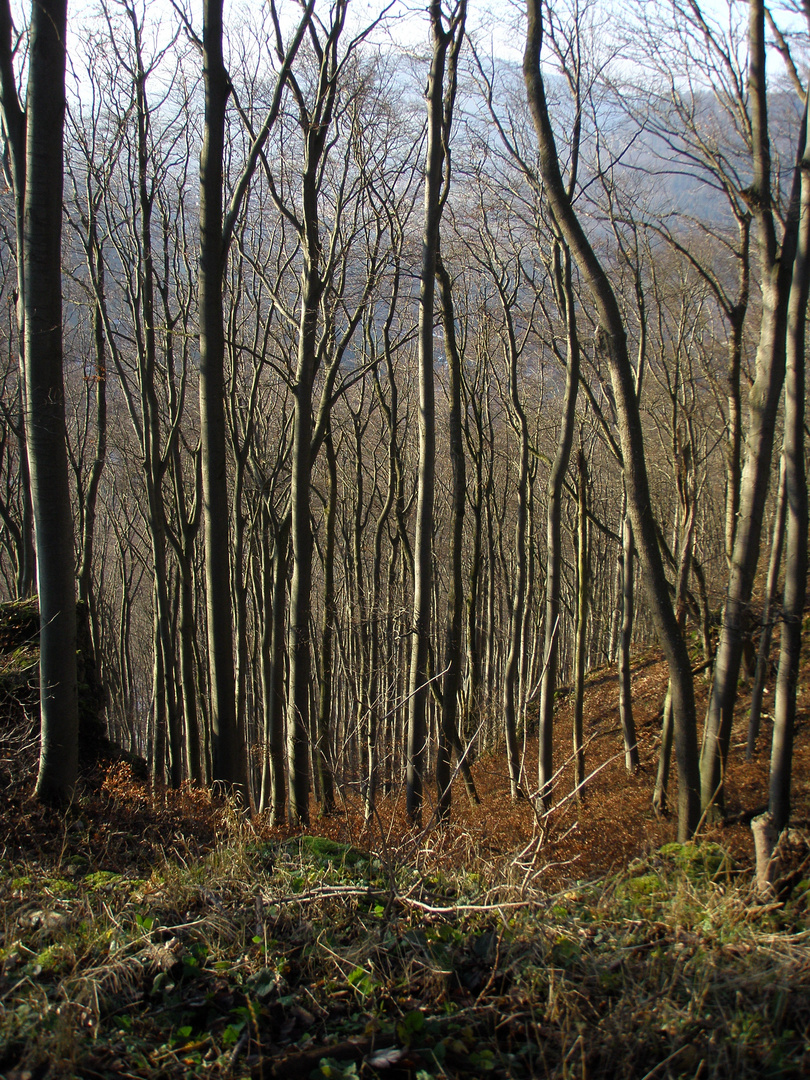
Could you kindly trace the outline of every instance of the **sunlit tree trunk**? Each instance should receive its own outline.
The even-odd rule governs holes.
[[[584,449],[580,445],[577,456],[577,609],[574,663],[573,718],[573,749],[575,761],[575,789],[578,793],[578,800],[582,798],[581,788],[585,780],[585,754],[583,728],[586,632],[590,585],[589,578],[588,472]]]
[[[24,320],[24,410],[36,552],[40,619],[40,691],[41,747],[36,796],[46,803],[63,804],[72,800],[78,769],[78,711],[76,658],[76,598],[74,577],[73,522],[69,491],[63,371],[61,255],[67,11],[65,0],[42,0],[32,5],[28,39],[28,75],[25,114],[20,108],[13,79],[10,9],[7,0],[0,3],[0,81],[4,127],[14,132],[14,152],[24,152],[24,190],[20,190],[23,160],[14,160],[15,199],[22,212],[22,248],[16,253],[22,269]]]
[[[624,519],[622,538],[622,614],[618,646],[619,708],[625,757],[625,765],[628,772],[633,774],[638,766],[638,753],[634,715],[633,710],[630,653],[632,638],[634,614],[634,546],[632,521],[629,512]]]
[[[447,152],[455,93],[455,62],[463,36],[467,0],[456,0],[448,30],[444,29],[440,0],[431,0],[429,8],[432,44],[432,57],[426,94],[428,127],[418,329],[419,409],[419,457],[416,526],[414,545],[414,597],[409,685],[406,792],[407,814],[410,821],[421,821],[427,735],[426,714],[431,623],[433,509],[435,476],[435,410],[433,348],[435,282],[439,240],[439,227],[450,175],[443,178],[443,166],[449,163]],[[451,57],[448,85],[445,89],[445,72],[449,49]]]
[[[555,290],[558,306],[566,326],[566,383],[556,452],[547,483],[547,543],[545,625],[539,713],[540,747],[538,785],[542,802],[546,809],[550,807],[552,795],[550,786],[554,770],[553,759],[553,727],[560,633],[562,558],[561,525],[563,486],[569,463],[573,436],[580,365],[580,351],[573,294],[570,252],[556,245],[554,254]]]
[[[755,674],[752,689],[746,752],[746,760],[752,760],[760,727],[763,696],[768,673],[774,616],[773,607],[777,589],[783,549],[787,506],[786,475],[786,466],[784,454],[781,458],[768,571],[760,627],[760,637]]]
[[[792,759],[808,562],[808,502],[805,466],[805,358],[806,319],[810,281],[810,148],[805,146],[801,162],[801,190],[799,234],[789,302],[786,350],[784,459],[787,512],[784,591],[782,611],[780,655],[774,701],[774,723],[769,786],[769,810],[777,832],[785,828],[789,820]]]
[[[613,289],[585,233],[563,185],[553,132],[548,112],[540,60],[543,45],[542,0],[527,0],[528,28],[523,70],[530,108],[536,132],[545,191],[556,220],[594,300],[599,320],[599,346],[608,360],[616,402],[629,507],[637,545],[643,565],[645,584],[656,630],[669,665],[673,688],[679,780],[679,834],[684,840],[696,829],[699,813],[698,768],[694,692],[690,662],[686,646],[675,619],[658,544],[644,456],[644,444],[636,392],[623,321]]]
[[[334,680],[333,661],[333,641],[337,616],[334,577],[336,517],[337,509],[337,465],[330,424],[324,439],[328,472],[328,487],[325,514],[323,622],[321,636],[319,694],[315,751],[316,766],[320,793],[320,812],[324,815],[330,815],[335,809],[333,767],[331,747],[333,684]]]
[[[770,477],[773,442],[778,405],[784,378],[788,299],[795,251],[798,216],[799,183],[796,169],[781,250],[777,239],[772,192],[767,99],[765,17],[763,0],[751,0],[749,8],[749,89],[754,180],[749,190],[749,203],[757,224],[762,309],[755,378],[749,394],[744,466],[740,491],[740,505],[720,639],[715,660],[714,677],[706,721],[700,762],[702,807],[705,813],[721,814],[724,806],[724,781],[748,609],[758,560],[762,523]],[[803,156],[806,137],[806,113],[799,137],[799,156]]]

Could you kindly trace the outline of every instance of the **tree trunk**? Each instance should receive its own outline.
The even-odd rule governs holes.
[[[263,691],[265,759],[263,768],[261,804],[263,810],[270,806],[272,824],[279,825],[285,821],[286,796],[284,759],[285,745],[285,621],[290,517],[288,513],[275,531],[272,582],[271,592],[266,539],[264,544],[265,562],[263,573],[264,587]]]
[[[230,89],[223,59],[223,0],[203,0],[203,64],[205,91],[205,115],[200,167],[199,219],[200,223],[199,301],[200,347],[199,399],[202,452],[203,511],[210,692],[213,779],[243,801],[248,798],[246,753],[237,726],[233,645],[233,619],[231,606],[228,495],[226,460],[225,414],[225,351],[222,286],[225,254],[223,247],[223,167],[226,104]]]
[[[616,297],[599,261],[585,235],[562,181],[556,147],[547,107],[540,61],[543,42],[541,0],[527,0],[529,21],[524,66],[527,93],[537,135],[541,169],[550,206],[561,231],[593,296],[599,318],[599,346],[607,356],[617,409],[630,514],[644,574],[644,580],[656,630],[669,665],[673,688],[679,780],[679,836],[685,840],[697,826],[699,814],[698,770],[694,691],[689,656],[675,619],[658,544],[644,456],[644,442],[631,362],[628,354],[626,334]]]
[[[429,9],[432,43],[432,56],[426,95],[428,124],[418,330],[419,434],[419,455],[416,527],[414,546],[414,597],[409,685],[406,791],[406,810],[409,821],[421,822],[427,734],[426,715],[431,616],[432,570],[432,542],[435,472],[435,410],[433,346],[435,285],[441,215],[447,192],[443,185],[449,184],[449,138],[455,87],[455,62],[463,35],[467,0],[457,0],[448,31],[444,30],[440,0],[431,0]],[[445,94],[445,72],[448,49],[451,53],[449,85]],[[446,163],[448,174],[443,181],[442,170]]]
[[[584,684],[585,670],[585,648],[589,587],[588,491],[588,472],[584,449],[580,445],[577,457],[578,532],[577,537],[577,609],[573,699],[573,746],[575,762],[575,788],[578,800],[582,798],[581,788],[585,780],[585,759],[583,731]]]
[[[694,472],[694,464],[691,448],[679,436],[676,440],[675,454],[678,464],[678,486],[679,490],[682,540],[677,574],[675,611],[678,624],[683,632],[687,613],[686,604],[689,576],[691,568],[696,518],[696,486]],[[657,777],[652,801],[655,812],[660,815],[666,810],[666,805],[673,734],[672,688],[668,686],[663,709],[662,740]]]
[[[76,658],[76,600],[74,580],[73,522],[69,491],[63,375],[61,258],[65,84],[66,0],[41,0],[33,5],[29,31],[26,112],[24,217],[22,261],[24,285],[26,435],[34,522],[40,614],[40,686],[41,754],[35,795],[44,802],[62,804],[72,800],[78,768],[78,711]],[[12,22],[7,3],[3,2],[2,22]],[[3,109],[6,114],[6,89],[3,85]]]
[[[632,679],[630,658],[634,613],[634,551],[632,522],[629,513],[625,518],[623,527],[622,564],[622,615],[618,647],[619,702],[620,719],[625,755],[625,765],[628,772],[633,774],[638,764],[638,756],[632,702]]]
[[[760,255],[762,310],[755,379],[749,394],[746,457],[741,483],[740,506],[720,640],[715,661],[714,678],[704,732],[700,765],[702,806],[705,813],[722,814],[724,803],[723,790],[745,629],[758,558],[763,517],[769,480],[776,418],[784,374],[788,300],[796,243],[799,192],[798,167],[795,174],[781,250],[777,241],[772,198],[765,65],[766,50],[763,0],[750,0],[749,43],[749,93],[751,104],[754,179],[748,199],[757,222]],[[803,156],[806,137],[806,110],[799,139],[799,156]]]
[[[547,546],[545,628],[543,653],[544,663],[540,692],[539,721],[540,756],[539,763],[539,789],[544,807],[549,808],[551,803],[550,785],[553,774],[553,724],[560,635],[562,558],[561,523],[563,486],[569,463],[573,436],[580,368],[580,351],[573,294],[571,257],[567,247],[564,251],[564,265],[560,264],[559,254],[555,251],[554,265],[558,275],[555,287],[558,306],[566,324],[567,362],[565,392],[556,453],[547,483]]]
[[[760,727],[763,695],[768,672],[773,625],[773,605],[777,588],[784,540],[787,502],[786,493],[786,462],[783,454],[781,459],[771,544],[771,549],[762,614],[760,622],[760,636],[756,666],[752,689],[746,752],[746,760],[752,760]]]
[[[449,432],[453,482],[451,507],[450,578],[445,639],[445,672],[442,695],[441,723],[436,771],[437,793],[437,815],[440,820],[449,820],[451,808],[451,757],[453,747],[457,749],[469,796],[473,803],[479,801],[458,733],[458,706],[461,683],[462,643],[462,628],[464,609],[463,580],[463,526],[466,501],[466,467],[461,416],[461,361],[455,331],[455,317],[450,277],[440,257],[437,264],[446,354],[449,371]]]
[[[808,562],[808,503],[804,448],[806,314],[810,287],[810,148],[805,146],[801,162],[801,193],[799,234],[788,308],[786,354],[784,459],[787,506],[786,566],[782,614],[780,656],[775,693],[774,724],[769,787],[769,808],[776,830],[780,831],[787,826],[790,813],[790,792],[792,757]]]
[[[323,622],[322,627],[317,721],[316,762],[320,793],[320,813],[325,816],[332,814],[335,808],[333,767],[331,750],[333,679],[333,639],[337,613],[335,600],[334,577],[335,535],[337,500],[337,465],[330,424],[325,437],[325,445],[329,479],[325,517]]]

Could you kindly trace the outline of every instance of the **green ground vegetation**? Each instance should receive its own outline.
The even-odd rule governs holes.
[[[28,859],[10,867],[0,884],[0,1071],[6,1078],[109,1077],[415,1077],[695,1077],[798,1077],[810,1074],[810,875],[794,874],[781,893],[763,901],[718,845],[668,845],[607,880],[576,882],[550,896],[542,890],[540,868],[505,857],[496,867],[455,869],[433,864],[425,852],[366,851],[309,836],[278,843],[261,840],[237,814],[226,814],[218,843],[200,857],[173,855],[147,873],[92,867],[66,850],[48,865]]]

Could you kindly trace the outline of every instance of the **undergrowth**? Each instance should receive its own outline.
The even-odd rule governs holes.
[[[548,893],[540,850],[482,862],[471,848],[461,869],[443,857],[436,833],[393,849],[382,841],[361,848],[317,837],[270,841],[234,812],[220,817],[218,840],[201,853],[178,842],[157,866],[94,866],[82,853],[88,822],[74,819],[57,854],[13,858],[0,884],[0,1069],[5,1078],[110,1077],[408,1077],[701,1078],[798,1077],[810,1074],[810,879],[792,881],[789,893],[768,903],[757,902],[749,883],[718,845],[668,845],[617,875]]]

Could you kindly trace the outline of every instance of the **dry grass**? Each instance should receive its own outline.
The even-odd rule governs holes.
[[[184,853],[175,828],[175,850],[142,875],[134,865],[104,872],[77,857],[83,846],[68,823],[59,860],[17,860],[0,892],[2,931],[0,990],[0,1069],[8,1080],[65,1076],[210,1077],[222,1076],[549,1077],[804,1076],[810,1068],[810,940],[806,849],[799,840],[779,898],[763,906],[722,848],[712,844],[667,847],[604,879],[574,882],[549,893],[539,859],[526,875],[527,853],[514,850],[472,859],[472,838],[461,833],[360,847],[312,836],[271,840],[234,812],[215,809],[217,838],[201,856]],[[94,828],[82,818],[81,837]]]
[[[737,746],[729,786],[729,822],[692,846],[672,845],[674,822],[656,820],[649,804],[664,669],[651,655],[640,659],[634,681],[642,760],[641,774],[627,778],[619,751],[611,674],[595,673],[589,691],[589,769],[597,769],[581,806],[570,800],[540,831],[529,803],[510,804],[503,758],[493,756],[474,765],[482,806],[470,809],[459,789],[448,829],[408,829],[399,799],[383,800],[371,828],[352,798],[308,837],[266,827],[189,790],[156,798],[120,764],[86,779],[81,798],[66,816],[32,804],[23,772],[36,764],[30,741],[17,727],[15,752],[0,753],[6,797],[0,819],[0,1072],[7,1080],[112,1077],[440,1077],[714,1078],[798,1077],[810,1074],[810,954],[806,700],[801,700],[794,807],[798,829],[786,853],[777,895],[765,904],[750,891],[751,838],[745,818],[762,803],[767,769],[767,733],[757,761],[744,766]],[[559,761],[567,756],[566,704],[559,710]],[[570,789],[570,769],[561,769],[559,799]],[[528,740],[527,777],[533,776],[535,750]]]

